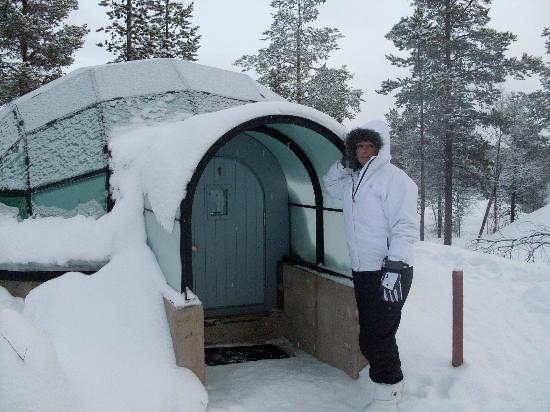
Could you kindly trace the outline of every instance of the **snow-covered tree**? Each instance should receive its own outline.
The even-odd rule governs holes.
[[[104,31],[109,34],[109,38],[96,45],[104,47],[115,56],[114,62],[136,60],[161,57],[173,57],[188,60],[195,61],[200,37],[197,33],[199,27],[190,25],[194,2],[186,6],[179,1],[163,0],[100,0],[100,5],[108,8],[107,14],[111,23],[107,26],[99,28],[98,31]]]
[[[401,19],[388,35],[400,51],[409,53],[410,57],[389,57],[392,64],[410,69],[411,74],[408,78],[384,82],[381,91],[387,93],[397,89],[401,106],[411,105],[424,106],[424,117],[428,108],[432,110],[430,117],[438,123],[430,126],[435,138],[441,143],[443,161],[444,244],[451,244],[453,224],[453,204],[457,204],[455,193],[460,193],[457,189],[457,178],[478,179],[487,161],[469,148],[478,146],[481,142],[476,130],[483,112],[499,95],[498,85],[510,74],[520,77],[525,69],[524,64],[516,59],[504,57],[506,50],[515,37],[512,33],[497,31],[488,27],[490,0],[444,0],[436,2],[429,0],[414,0],[412,4],[415,11],[412,17]],[[426,122],[418,121],[419,127]]]
[[[83,45],[83,37],[88,31],[87,26],[68,25],[63,22],[70,12],[78,8],[78,0],[1,0],[0,5],[0,105],[31,91],[40,86],[62,75],[62,68],[70,65],[74,62],[73,53]]]
[[[404,142],[406,147],[414,147],[415,152],[414,156],[403,156],[404,163],[403,167],[411,174],[415,169],[419,172],[416,180],[419,184],[420,228],[420,240],[424,240],[426,199],[426,150],[428,119],[426,108],[433,100],[433,92],[430,96],[430,83],[429,73],[425,68],[430,47],[430,22],[426,19],[424,9],[420,3],[411,17],[402,18],[385,37],[393,42],[400,51],[410,50],[410,56],[402,57],[391,54],[387,56],[393,65],[412,68],[411,73],[408,77],[384,81],[378,93],[388,94],[397,89],[401,90],[396,94],[396,106],[402,109],[403,121],[398,120],[400,113],[396,111],[391,112],[387,115],[390,126],[393,124],[392,130],[398,126],[401,130],[401,135],[407,135],[413,138],[412,146]],[[412,161],[411,167],[405,166]],[[418,134],[418,139],[413,137]]]
[[[550,165],[547,161],[550,157],[550,143],[544,132],[543,128],[537,120],[536,102],[532,95],[521,93],[514,93],[501,96],[487,115],[486,123],[492,134],[493,147],[491,153],[491,170],[487,177],[486,189],[484,195],[489,199],[480,231],[479,236],[483,234],[485,226],[493,233],[515,220],[519,211],[530,213],[544,205],[545,189],[550,182]],[[489,224],[489,218],[492,213],[492,224]]]
[[[338,40],[343,37],[337,28],[316,28],[311,25],[317,19],[319,12],[317,8],[327,0],[272,0],[271,5],[276,11],[272,14],[273,21],[269,29],[263,33],[265,41],[269,42],[268,46],[259,50],[257,54],[243,56],[234,63],[245,71],[254,70],[259,76],[258,81],[282,96],[294,102],[311,106],[327,113],[340,120],[353,118],[355,113],[358,112],[362,94],[362,90],[350,88],[348,82],[353,76],[345,66],[338,68],[329,68],[325,65],[331,53],[338,48]]]
[[[137,60],[148,58],[152,51],[153,46],[149,41],[152,29],[149,24],[147,8],[143,0],[100,0],[99,5],[108,8],[107,15],[110,21],[109,25],[105,27],[100,27],[97,31],[103,31],[111,37],[97,44],[97,46],[106,48],[106,50],[115,56],[114,62]]]
[[[356,113],[360,110],[360,106],[362,91],[349,87],[348,82],[353,76],[345,67],[339,68],[327,68],[325,64],[315,71],[310,81],[305,88],[304,104],[329,114],[340,122],[346,119],[352,119]]]
[[[148,0],[149,10],[153,12],[151,18],[153,38],[151,42],[154,46],[151,57],[164,58],[179,58],[183,60],[196,61],[199,44],[199,40],[201,36],[197,34],[199,26],[192,26],[191,21],[193,11],[194,3],[192,2],[187,6],[177,1],[163,0]]]
[[[500,188],[510,204],[511,221],[515,220],[516,207],[520,207],[523,212],[529,213],[544,206],[545,189],[550,182],[550,141],[541,125],[535,119],[536,115],[535,103],[531,96],[518,93],[510,96],[503,109],[504,115],[507,119],[507,126],[504,130],[504,142]]]
[[[548,109],[550,106],[550,60],[548,60],[550,57],[550,28],[544,28],[542,35],[545,39],[547,59],[546,63],[540,58],[538,72],[542,88],[538,91],[532,94],[532,97],[535,104],[534,108],[537,113],[537,117],[543,127],[550,129],[550,110]]]

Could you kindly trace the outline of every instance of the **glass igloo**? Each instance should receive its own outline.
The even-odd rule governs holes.
[[[188,287],[199,294],[210,314],[273,309],[276,301],[277,262],[284,258],[333,274],[349,274],[349,260],[344,242],[341,204],[326,195],[320,182],[330,165],[342,156],[344,127],[333,119],[312,109],[290,104],[246,75],[173,59],[159,59],[105,65],[80,69],[23,96],[0,109],[0,207],[16,207],[20,218],[81,215],[99,217],[109,212],[114,205],[111,197],[109,140],[116,131],[142,124],[144,128],[179,121],[186,145],[197,146],[193,143],[203,139],[198,162],[188,165],[192,173],[182,185],[187,187],[175,216],[163,222],[146,190],[144,216],[148,241],[169,284],[176,290],[183,291]],[[185,129],[186,120],[205,113],[218,114],[204,121],[228,125],[207,142],[198,125],[192,133]],[[230,110],[237,110],[240,119],[231,122]],[[180,161],[190,163],[183,151]],[[267,102],[259,110],[257,102]]]

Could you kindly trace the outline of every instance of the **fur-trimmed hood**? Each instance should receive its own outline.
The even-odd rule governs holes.
[[[378,165],[389,162],[391,160],[390,149],[390,138],[389,129],[386,123],[380,120],[374,120],[366,123],[358,128],[363,129],[369,129],[377,132],[380,137],[379,141],[374,137],[366,139],[353,133],[348,136],[345,141],[346,151],[346,157],[351,161],[350,168],[354,170],[358,170],[362,168],[362,166],[357,160],[353,161],[356,157],[356,145],[361,141],[369,140],[376,144],[379,148],[379,152],[376,158],[380,159],[376,161]]]

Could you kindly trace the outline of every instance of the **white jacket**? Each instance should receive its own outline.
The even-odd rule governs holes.
[[[331,196],[342,201],[347,242],[353,270],[358,271],[373,271],[381,269],[383,260],[386,256],[391,260],[400,260],[412,266],[414,263],[413,246],[418,237],[418,226],[417,203],[418,190],[416,185],[405,172],[390,163],[390,140],[387,126],[382,122],[373,122],[362,127],[373,129],[379,132],[384,143],[378,155],[370,160],[360,171],[356,172],[344,168],[339,161],[334,164],[324,178],[325,188]],[[355,190],[354,202],[352,199]]]

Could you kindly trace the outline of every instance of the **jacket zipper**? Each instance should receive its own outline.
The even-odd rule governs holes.
[[[358,251],[358,244],[356,228],[355,221],[355,204],[353,190],[354,192],[354,176],[352,173],[352,200],[351,204],[352,212],[352,220],[354,236],[354,250],[355,260],[358,262],[357,267],[358,271],[360,271],[361,265],[360,259]]]

